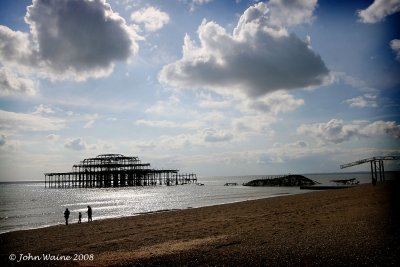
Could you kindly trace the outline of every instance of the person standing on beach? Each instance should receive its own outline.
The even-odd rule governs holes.
[[[64,213],[65,221],[66,221],[66,225],[68,225],[68,221],[70,213],[70,212],[67,207]]]
[[[80,213],[79,211],[78,218],[78,224],[81,223],[82,215],[81,211]]]
[[[88,214],[88,222],[91,222],[92,220],[92,208],[89,206],[87,206],[88,210],[87,212]]]

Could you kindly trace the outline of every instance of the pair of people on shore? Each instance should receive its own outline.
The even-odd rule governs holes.
[[[91,206],[88,205],[87,208],[88,208],[87,212],[88,216],[88,222],[92,222],[92,210]],[[66,224],[67,226],[68,224],[68,223],[70,212],[67,207],[66,210],[64,212],[64,216]],[[79,211],[78,218],[78,223],[81,223],[82,215],[81,211],[80,213]]]

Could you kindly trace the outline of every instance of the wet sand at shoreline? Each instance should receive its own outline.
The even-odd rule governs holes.
[[[56,265],[69,266],[131,266],[276,266],[387,266],[399,264],[400,246],[399,240],[400,236],[398,206],[398,186],[393,182],[387,182],[374,187],[368,184],[349,189],[332,190],[293,195],[200,208],[148,214],[131,217],[101,220],[87,223],[85,218],[82,224],[59,225],[46,228],[0,234],[0,265],[52,266]],[[43,254],[57,255],[74,257],[74,254],[88,254],[87,260],[42,260]],[[28,255],[37,256],[36,260],[30,259],[16,263],[21,254]],[[10,254],[16,254],[17,260],[9,261]]]

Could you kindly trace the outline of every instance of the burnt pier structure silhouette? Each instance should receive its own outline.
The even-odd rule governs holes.
[[[176,185],[180,185],[197,182],[196,174],[181,174],[177,169],[152,169],[150,163],[142,163],[138,157],[130,157],[119,154],[103,154],[93,158],[89,158],[85,159],[78,164],[73,165],[71,172],[63,172],[45,173],[45,188],[92,188],[115,187],[144,186],[167,185],[167,186]]]
[[[384,182],[385,180],[385,174],[384,161],[391,160],[400,160],[400,156],[378,156],[376,157],[372,157],[340,165],[341,170],[342,169],[366,163],[370,163],[370,167],[371,173],[372,184],[376,184],[378,180],[378,177],[380,182]]]

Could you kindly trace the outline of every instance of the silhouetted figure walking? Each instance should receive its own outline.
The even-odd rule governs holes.
[[[82,215],[81,211],[80,213],[79,211],[78,218],[78,224],[81,223]]]
[[[88,214],[88,222],[91,222],[92,220],[92,208],[89,206],[87,206],[88,210],[87,212]]]
[[[66,225],[68,225],[68,221],[70,213],[70,212],[67,207],[64,213],[65,221],[66,221]]]

